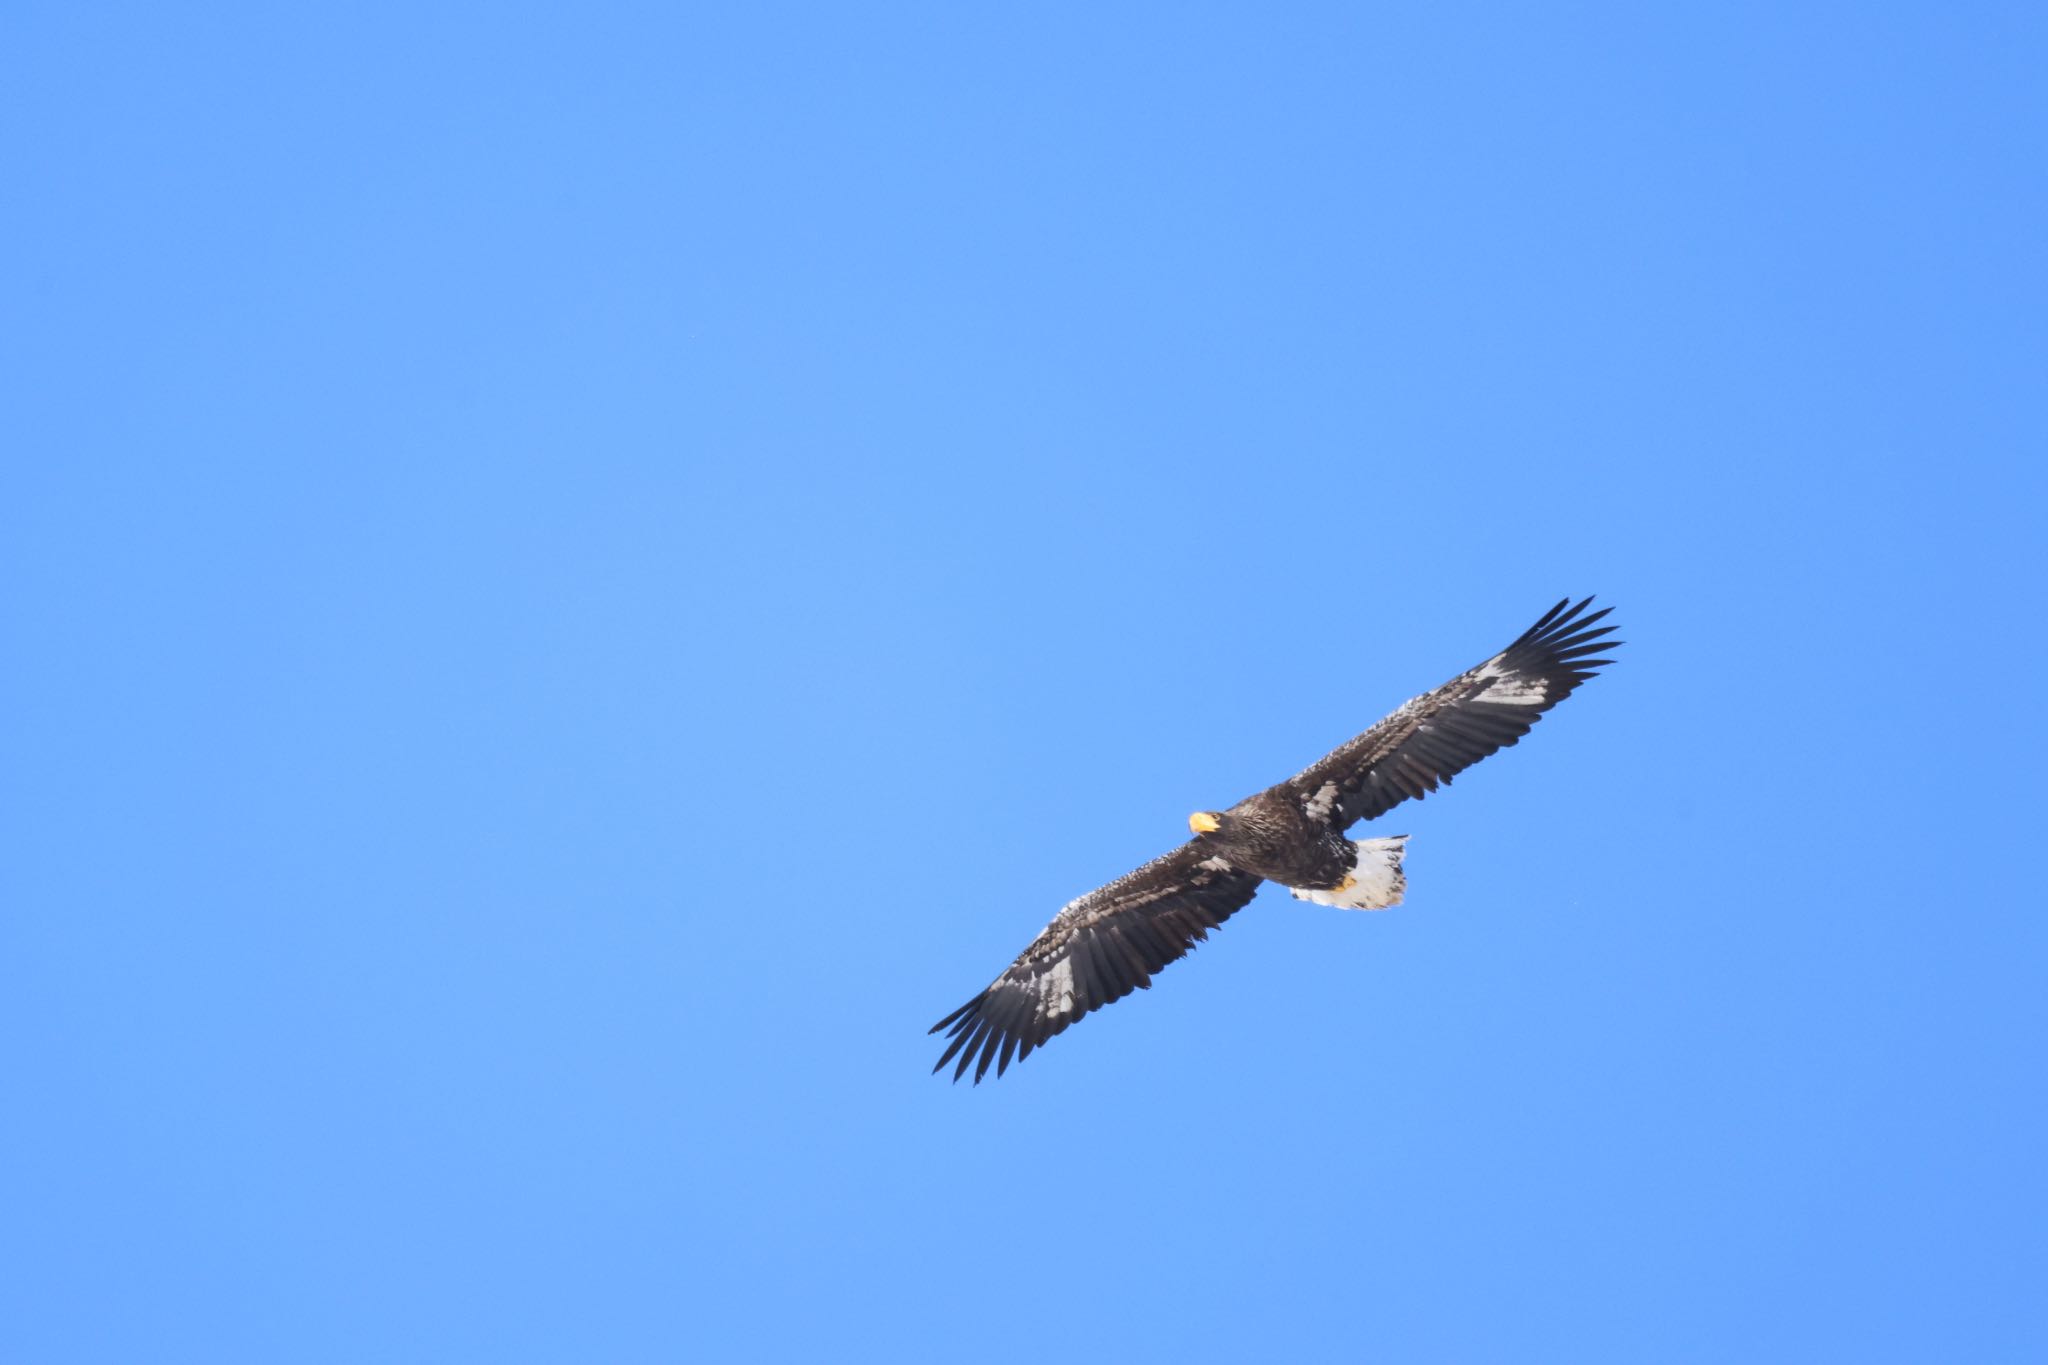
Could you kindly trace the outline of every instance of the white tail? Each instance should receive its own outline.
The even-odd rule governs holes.
[[[1354,860],[1351,877],[1339,888],[1323,890],[1291,889],[1295,898],[1338,908],[1374,910],[1390,908],[1400,904],[1405,892],[1406,880],[1402,865],[1407,835],[1352,841]]]

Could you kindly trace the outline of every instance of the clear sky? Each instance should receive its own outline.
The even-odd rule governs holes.
[[[96,6],[17,4],[0,43],[6,450],[0,497],[0,1057],[0,1356],[16,1361],[2037,1361],[2048,1355],[2048,911],[2039,883],[2048,347],[2047,11],[2031,5]],[[1263,897],[1192,957],[979,1090],[933,1078],[927,1026],[985,985],[1062,903],[1184,839],[1186,816],[1272,783],[1508,640],[1560,596],[1615,604],[1620,660],[1510,750],[1372,829],[1411,833],[1408,904],[1375,916]]]

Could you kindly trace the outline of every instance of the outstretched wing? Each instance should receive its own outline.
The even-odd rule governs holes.
[[[994,1062],[998,1074],[1086,1014],[1151,984],[1151,975],[1189,952],[1222,922],[1252,899],[1261,880],[1192,842],[1067,905],[1035,940],[988,988],[934,1026],[930,1032],[948,1030],[949,1044],[933,1070],[938,1071],[958,1054],[955,1082],[974,1064],[977,1085]]]
[[[1604,639],[1615,627],[1594,627],[1612,608],[1583,615],[1591,597],[1574,605],[1562,600],[1505,650],[1433,691],[1415,698],[1287,783],[1309,813],[1340,830],[1359,820],[1377,817],[1409,797],[1420,799],[1469,766],[1526,735],[1538,718],[1611,660],[1591,657],[1622,642]]]

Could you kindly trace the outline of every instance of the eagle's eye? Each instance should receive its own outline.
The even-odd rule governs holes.
[[[1192,831],[1197,834],[1208,834],[1216,832],[1220,827],[1220,822],[1216,813],[1203,811],[1192,814],[1188,822]]]

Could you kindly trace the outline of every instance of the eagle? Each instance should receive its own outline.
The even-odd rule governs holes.
[[[987,988],[931,1028],[950,1039],[933,1072],[955,1060],[955,1083],[972,1067],[977,1086],[994,1064],[997,1077],[1085,1015],[1151,984],[1151,975],[1185,955],[1249,901],[1267,879],[1288,888],[1295,898],[1346,909],[1381,910],[1400,904],[1407,886],[1402,864],[1407,835],[1351,840],[1344,834],[1356,822],[1378,818],[1408,798],[1420,799],[1484,757],[1518,742],[1541,716],[1612,660],[1595,656],[1620,645],[1599,622],[1613,608],[1587,613],[1591,599],[1561,601],[1503,650],[1432,691],[1422,694],[1292,778],[1219,811],[1198,811],[1188,818],[1194,838],[1173,851],[1068,904]]]

